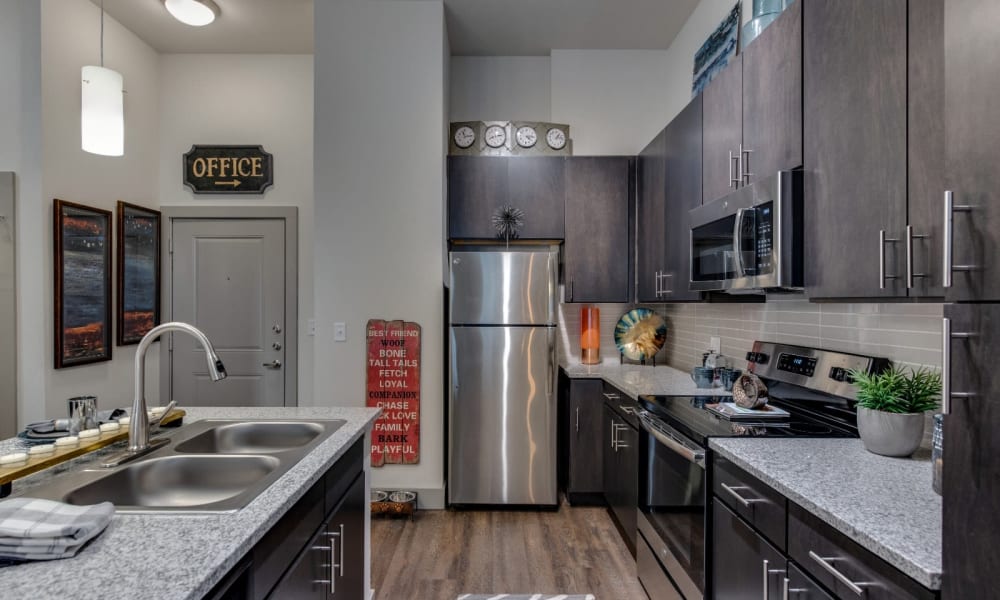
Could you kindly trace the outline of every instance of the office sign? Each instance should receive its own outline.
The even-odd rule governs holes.
[[[221,145],[215,146],[194,145],[189,152],[184,155],[184,183],[196,194],[263,194],[264,190],[273,184],[273,158],[271,154],[264,151],[262,146]]]
[[[412,322],[371,319],[366,326],[367,346],[367,370],[366,406],[381,408],[383,412],[372,427],[371,462],[375,468],[387,464],[415,464],[419,462],[420,416],[420,326]]]

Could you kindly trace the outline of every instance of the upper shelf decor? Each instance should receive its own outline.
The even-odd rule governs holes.
[[[160,212],[120,201],[117,205],[117,345],[137,344],[145,334],[160,323]]]
[[[694,58],[693,81],[693,96],[700,94],[716,74],[723,69],[736,54],[738,47],[739,29],[741,20],[740,11],[741,3],[737,2],[726,17],[706,40],[696,52]]]
[[[54,213],[55,221],[55,369],[109,360],[112,356],[111,339],[111,212],[55,199]]]
[[[184,156],[184,184],[196,194],[263,194],[265,190],[273,184],[273,157],[260,146],[222,145],[209,146],[195,145]]]
[[[615,327],[614,336],[615,345],[626,359],[644,362],[654,356],[665,344],[667,329],[666,324],[662,317],[651,309],[641,307],[630,310],[622,316]]]
[[[508,121],[452,122],[449,143],[449,155],[498,156],[554,155],[572,155],[572,141],[569,137],[569,125],[539,122]]]

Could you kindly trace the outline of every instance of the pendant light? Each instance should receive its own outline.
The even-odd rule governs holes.
[[[212,0],[163,0],[165,7],[170,14],[179,21],[188,25],[200,27],[211,23],[220,15],[220,10],[217,4]]]
[[[122,156],[124,152],[123,76],[119,73],[104,67],[104,9],[102,0],[101,5],[100,50],[100,66],[84,66],[81,70],[81,146],[84,151],[95,154],[107,156]]]

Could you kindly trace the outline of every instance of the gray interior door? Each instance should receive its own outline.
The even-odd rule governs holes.
[[[15,221],[14,208],[14,173],[0,173],[0,439],[12,437],[17,433],[16,396],[16,351],[15,245],[14,230]]]
[[[285,304],[285,220],[279,219],[172,219],[171,319],[190,323],[203,330],[212,342],[228,371],[228,379],[213,383],[208,375],[203,351],[190,336],[174,335],[170,355],[170,397],[182,406],[285,406],[285,377],[292,377],[285,364],[286,309]]]

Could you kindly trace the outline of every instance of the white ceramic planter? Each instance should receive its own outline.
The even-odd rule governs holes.
[[[866,450],[881,455],[893,457],[907,457],[912,455],[919,447],[923,438],[925,418],[924,413],[911,413],[907,414],[891,413],[858,407],[857,412],[859,433]]]

